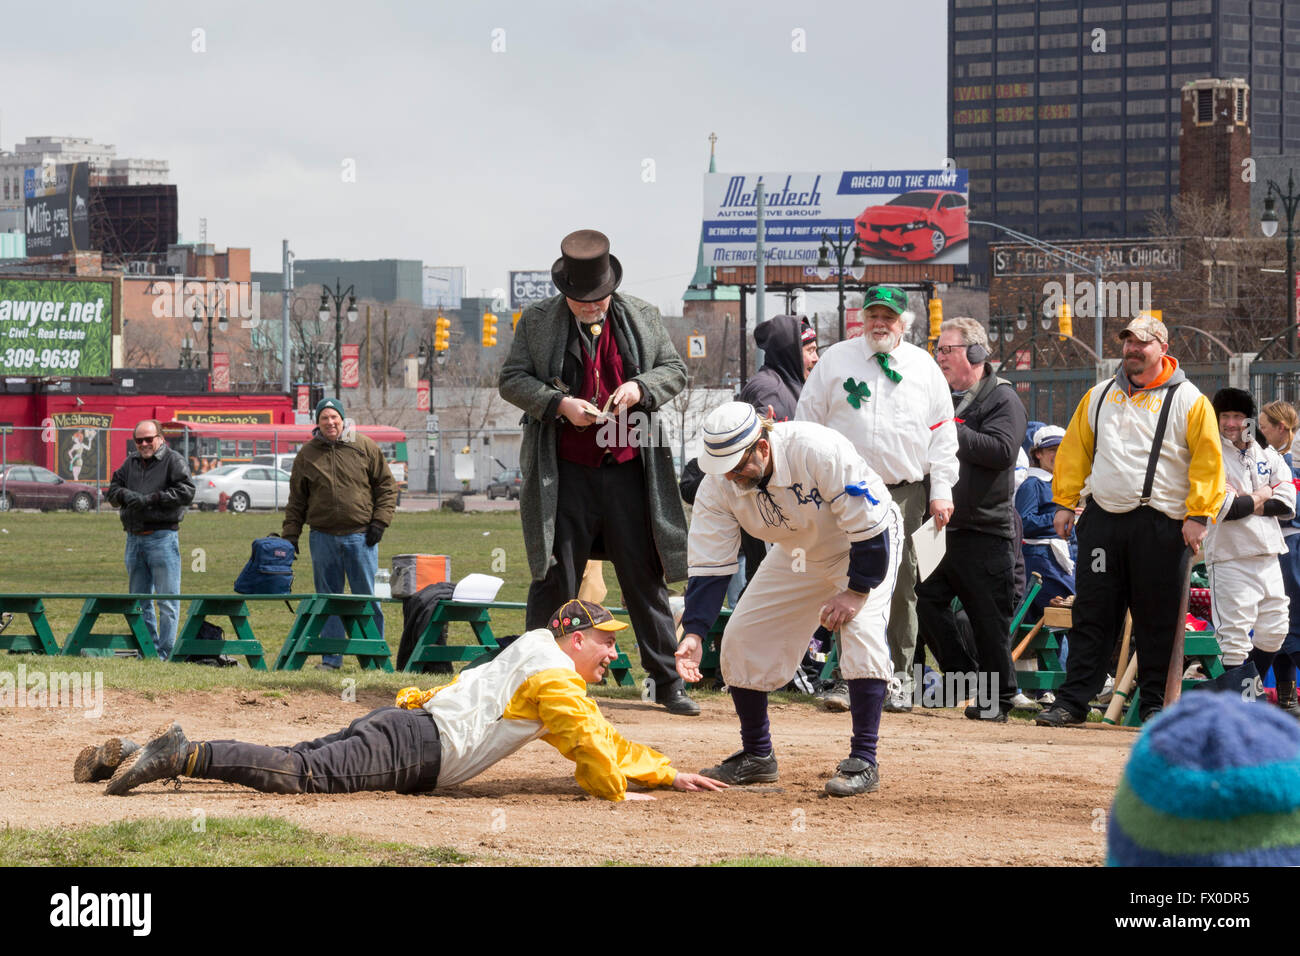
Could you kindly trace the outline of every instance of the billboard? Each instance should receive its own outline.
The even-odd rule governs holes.
[[[463,267],[434,267],[424,266],[423,271],[422,294],[424,307],[457,310],[461,309],[465,280],[465,272]]]
[[[111,344],[114,304],[114,285],[112,281],[93,281],[70,279],[0,279],[0,375],[82,377],[107,377],[111,370]]]
[[[24,177],[26,249],[29,257],[55,256],[89,249],[89,165],[85,162],[25,169]]]
[[[553,283],[550,269],[527,271],[510,271],[510,307],[512,311],[520,310],[534,303],[558,295],[559,291]]]
[[[104,481],[108,479],[108,449],[104,446],[109,436],[113,418],[111,414],[77,412],[73,413],[56,413],[51,416],[55,432],[56,455],[55,470],[60,477],[74,481]]]
[[[702,236],[706,266],[754,265],[756,226],[756,186],[761,179],[765,187],[764,263],[774,266],[815,266],[824,234],[831,238],[856,236],[863,249],[863,260],[870,265],[906,263],[968,264],[968,175],[966,169],[794,172],[750,174],[710,173],[704,175],[704,204]]]

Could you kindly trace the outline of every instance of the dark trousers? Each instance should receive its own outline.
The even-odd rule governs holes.
[[[1015,544],[1008,539],[972,530],[948,530],[944,558],[927,579],[917,586],[917,611],[919,632],[930,645],[943,671],[960,673],[987,672],[1002,710],[1009,710],[1018,688],[1010,655],[1010,620],[1013,612]],[[973,649],[962,644],[950,603],[957,596],[968,616],[973,630]]]
[[[1127,608],[1132,616],[1132,645],[1138,656],[1138,683],[1143,711],[1161,705],[1178,616],[1181,589],[1186,584],[1177,578],[1184,545],[1180,522],[1146,506],[1121,514],[1112,514],[1090,502],[1077,523],[1078,559],[1076,567],[1077,592],[1073,607],[1066,681],[1056,694],[1057,703],[1077,716],[1086,715],[1089,703],[1102,687]]]
[[[592,468],[560,460],[558,497],[553,550],[555,561],[542,581],[532,581],[527,598],[526,625],[528,629],[545,628],[554,612],[576,595],[587,560],[605,558],[613,564],[640,651],[642,666],[654,684],[655,698],[661,700],[681,683],[675,667],[676,636],[661,564],[651,531],[643,466],[639,457],[623,464]],[[598,540],[603,547],[598,554],[593,547]]]
[[[270,747],[235,741],[217,741],[201,744],[200,757],[194,776],[237,783],[268,793],[342,793],[369,791],[421,792],[435,788],[440,767],[440,740],[435,722],[427,710],[384,707],[355,720],[345,729],[318,739],[284,747]]]

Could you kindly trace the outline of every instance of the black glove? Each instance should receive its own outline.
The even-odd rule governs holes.
[[[295,557],[298,555],[298,538],[279,535],[273,533],[272,536],[281,537],[290,544],[294,551]]]
[[[377,522],[372,521],[369,525],[365,537],[365,543],[367,547],[372,547],[378,544],[381,540],[385,530],[385,526]]]
[[[162,500],[162,492],[156,491],[148,495],[144,500],[148,506],[156,506],[160,504]]]
[[[123,489],[121,492],[121,507],[137,507],[143,505],[146,497],[131,489]]]

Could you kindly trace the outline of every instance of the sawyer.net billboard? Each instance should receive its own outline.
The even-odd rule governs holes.
[[[29,168],[24,173],[26,251],[28,257],[53,256],[89,249],[89,167],[86,162]]]
[[[823,234],[831,238],[857,236],[866,262],[873,265],[918,262],[968,264],[968,173],[964,169],[795,172],[749,174],[705,173],[702,237],[706,266],[755,264],[756,217],[756,186],[761,178],[765,188],[765,262],[769,265],[813,266],[817,262]]]
[[[0,279],[0,376],[106,377],[110,374],[114,300],[114,282],[71,279]]]

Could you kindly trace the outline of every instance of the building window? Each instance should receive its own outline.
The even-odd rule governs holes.
[[[1074,190],[1078,188],[1078,174],[1058,174],[1049,176],[1040,176],[1038,188],[1042,191],[1055,190]]]
[[[991,0],[955,0],[955,7],[959,9],[970,8],[978,8],[991,6]]]
[[[1020,192],[1028,192],[1034,189],[1033,177],[998,177],[996,181],[998,193],[1007,192],[1013,193]]]
[[[987,155],[971,155],[962,158],[962,166],[968,170],[985,169],[989,169],[991,165],[991,158]]]
[[[998,19],[998,29],[1005,29],[1021,27],[1032,27],[1034,24],[1034,13],[1031,11],[1027,12],[999,14]]]
[[[955,55],[970,54],[987,54],[992,52],[992,42],[991,38],[982,38],[984,39],[961,40],[955,41],[953,45],[953,50]]]
[[[1279,66],[1281,61],[1280,53],[1276,51],[1257,50],[1255,56],[1255,65],[1260,66]]]
[[[1072,72],[1078,69],[1078,56],[1070,56],[1066,57],[1042,58],[1039,65],[1041,73],[1060,72]]]
[[[1119,210],[1119,196],[1104,196],[1100,197],[1083,197],[1083,210],[1085,213],[1090,212],[1107,212]]]
[[[996,138],[998,146],[1032,144],[1034,140],[1034,129],[1019,129],[997,130]]]
[[[1085,173],[1083,177],[1083,185],[1085,190],[1093,190],[1102,189],[1111,190],[1118,189],[1121,185],[1121,172],[1110,172],[1108,173]]]
[[[1174,0],[1171,12],[1173,16],[1179,16],[1203,14],[1209,14],[1213,12],[1213,0]]]
[[[1122,15],[1122,7],[1118,5],[1110,6],[1085,8],[1083,12],[1083,18],[1085,22],[1093,22],[1110,19],[1120,19]]]
[[[1121,79],[1117,77],[1106,77],[1104,78],[1091,78],[1083,80],[1083,91],[1084,95],[1098,93],[1115,93],[1121,90]]]
[[[1039,167],[1065,166],[1073,166],[1076,162],[1076,154],[1072,151],[1070,152],[1041,152],[1039,155]]]
[[[1183,24],[1173,25],[1171,29],[1171,39],[1175,40],[1196,39],[1207,39],[1211,37],[1211,26],[1208,22],[1200,24]]]
[[[1121,126],[1117,124],[1108,124],[1106,125],[1097,125],[1085,127],[1084,136],[1087,141],[1101,141],[1118,140],[1122,138]]]
[[[1214,108],[1213,102],[1214,96],[1214,90],[1203,88],[1196,90],[1195,115],[1195,121],[1197,125],[1213,124]]]
[[[1207,263],[1208,277],[1208,296],[1209,304],[1213,306],[1236,306],[1238,298],[1237,286],[1238,272],[1237,264],[1217,263]]]
[[[999,58],[997,66],[997,72],[999,76],[1024,74],[1029,74],[1034,72],[1034,61],[1032,58],[1026,59],[1003,59]]]
[[[1078,131],[1073,125],[1068,127],[1045,127],[1041,129],[1039,139],[1040,143],[1072,143],[1078,140]]]
[[[999,200],[996,205],[998,215],[1021,214],[1031,214],[1034,210],[1034,200]]]
[[[1091,53],[1083,59],[1083,69],[1088,70],[1105,70],[1118,69],[1121,65],[1121,56],[1117,53],[1095,54]]]
[[[1165,172],[1161,170],[1134,170],[1127,173],[1127,185],[1131,188],[1138,187],[1165,186]]]
[[[1034,164],[1034,154],[1031,152],[1023,152],[1021,153],[1004,153],[999,155],[999,167],[1004,169],[1031,168]],[[999,188],[1010,188],[1000,185]]]
[[[1083,162],[1085,166],[1091,166],[1109,164],[1117,164],[1121,162],[1119,149],[1105,149],[1103,150],[1084,150],[1083,155]],[[1117,180],[1115,185],[1119,185]]]
[[[1130,198],[1127,204],[1128,211],[1147,211],[1165,208],[1166,202],[1163,194],[1153,194],[1149,195],[1141,195]]]
[[[1175,65],[1195,63],[1208,63],[1211,59],[1211,50],[1207,47],[1195,48],[1177,49],[1172,52],[1171,61]]]
[[[1078,94],[1078,80],[1058,80],[1056,81],[1046,81],[1039,84],[1039,93],[1043,96],[1073,96]]]
[[[966,16],[956,17],[954,23],[954,30],[959,33],[968,31],[981,30],[987,30],[992,28],[992,15],[984,15],[982,16]]]
[[[1061,197],[1059,198],[1051,198],[1042,200],[1040,204],[1040,211],[1045,214],[1056,214],[1075,213],[1077,210],[1077,199],[1073,197]]]
[[[1131,27],[1126,32],[1126,40],[1128,44],[1153,42],[1164,42],[1166,38],[1166,28],[1162,26],[1156,27]]]
[[[973,132],[971,133],[958,133],[954,135],[954,148],[988,147],[992,145],[992,132]]]
[[[1127,163],[1153,162],[1165,162],[1167,151],[1165,146],[1149,146],[1147,147],[1130,147],[1127,151]]]
[[[1034,39],[1032,35],[1002,37],[997,40],[997,52],[1025,51],[1034,49]]]
[[[1041,11],[1039,15],[1039,22],[1040,26],[1044,26],[1064,24],[1074,24],[1078,22],[1078,13],[1077,9],[1064,9],[1066,10],[1045,11]]]
[[[1082,106],[1082,116],[1087,117],[1112,116],[1116,116],[1120,115],[1120,103],[1116,101],[1103,101],[1084,102]]]
[[[1247,122],[1247,91],[1243,88],[1236,88],[1234,91],[1234,119],[1236,123],[1243,124]]]
[[[1154,50],[1152,51],[1140,51],[1130,52],[1127,56],[1127,67],[1134,68],[1157,66],[1162,66],[1166,64],[1166,52],[1162,50]]]
[[[1039,39],[1039,49],[1057,49],[1074,48],[1079,45],[1079,35],[1073,31],[1066,33],[1051,33],[1041,35]]]
[[[1130,139],[1156,138],[1167,136],[1167,124],[1163,122],[1156,123],[1132,123],[1128,124],[1125,135]]]
[[[1130,3],[1127,7],[1127,20],[1133,20],[1161,17],[1165,17],[1167,13],[1167,4],[1163,2],[1156,2],[1152,3]]]
[[[1131,99],[1127,101],[1127,114],[1134,115],[1165,113],[1169,106],[1163,97],[1158,99]]]

